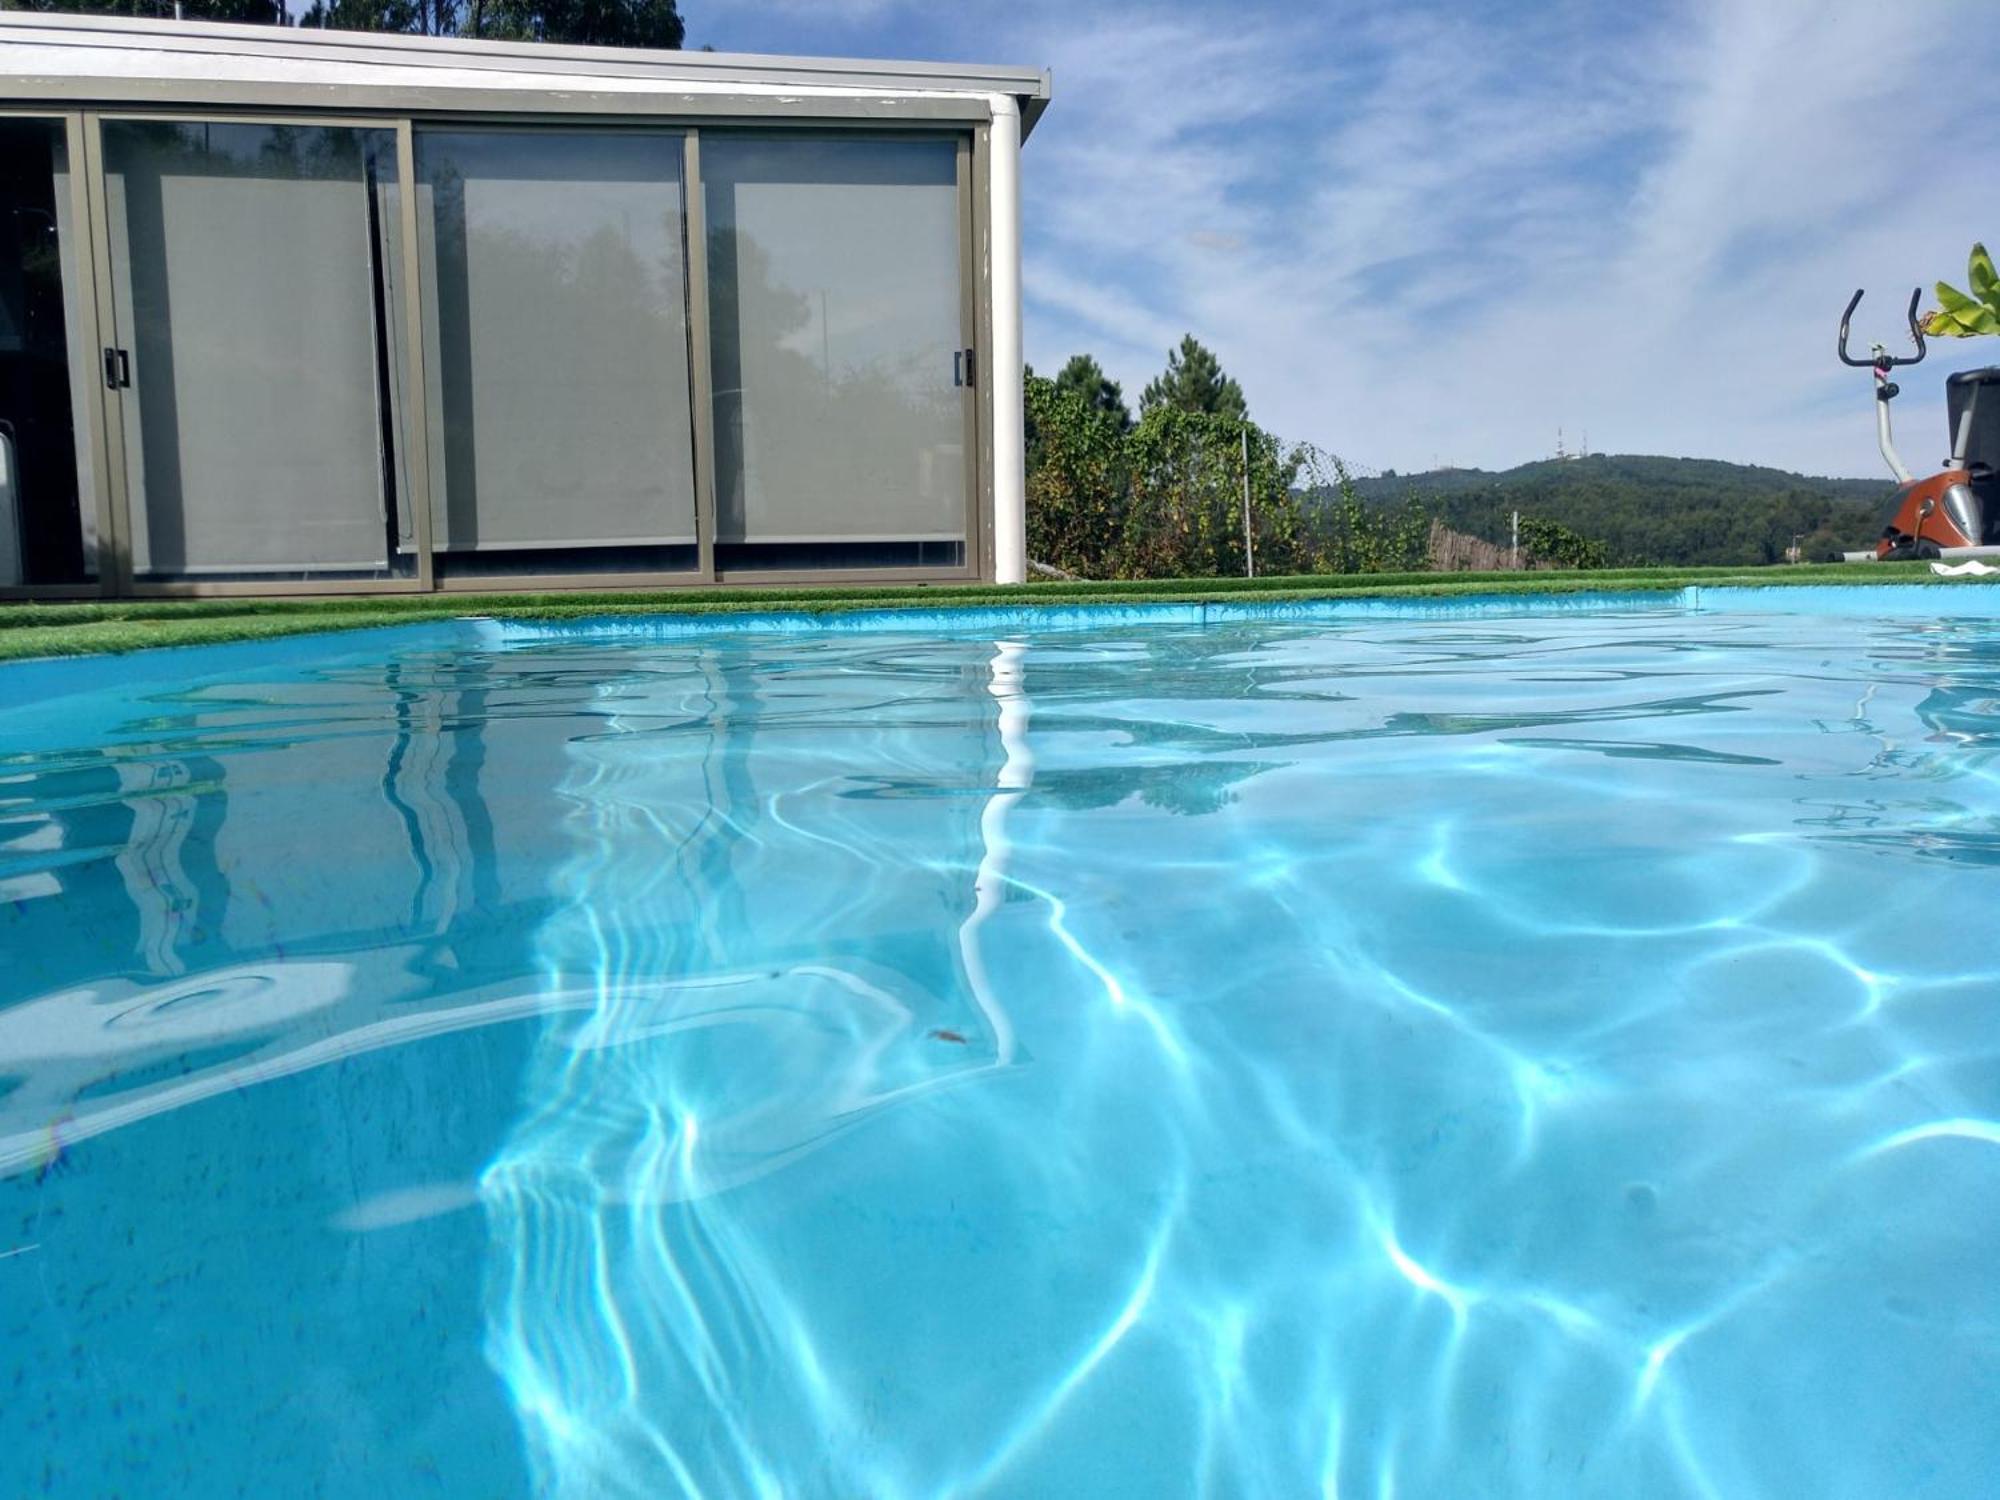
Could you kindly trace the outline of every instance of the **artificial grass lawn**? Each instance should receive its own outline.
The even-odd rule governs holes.
[[[0,661],[134,651],[150,647],[199,645],[474,615],[535,619],[568,619],[627,614],[697,615],[708,613],[780,611],[805,613],[1004,604],[1070,606],[1101,602],[1205,602],[1244,598],[1299,600],[1334,597],[1392,598],[1679,589],[1688,585],[1925,584],[1947,587],[1985,587],[1983,580],[1940,580],[1923,564],[1864,563],[1704,569],[1634,568],[1571,572],[1349,574],[1236,579],[1183,579],[868,587],[748,588],[352,596],[325,598],[88,601],[0,603]]]

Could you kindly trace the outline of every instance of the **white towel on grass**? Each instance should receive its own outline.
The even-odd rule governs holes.
[[[1939,561],[1931,562],[1931,570],[1935,575],[1948,577],[1971,576],[1981,576],[2000,573],[2000,567],[1991,566],[1977,559],[1968,559],[1960,563],[1950,564]]]

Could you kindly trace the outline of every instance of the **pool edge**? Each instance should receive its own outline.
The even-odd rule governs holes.
[[[1387,594],[1192,600],[1101,600],[929,606],[899,603],[846,609],[617,610],[556,618],[472,613],[282,633],[258,639],[159,645],[129,651],[0,660],[0,688],[37,702],[130,683],[172,664],[176,681],[370,653],[387,643],[496,649],[594,639],[682,641],[747,635],[934,634],[1023,631],[1057,632],[1125,625],[1200,627],[1238,623],[1286,623],[1378,619],[1518,618],[1536,615],[1732,611],[1839,617],[2000,619],[2000,587],[1912,581],[1891,589],[1860,583],[1793,584],[1687,584],[1676,587],[1438,594]]]

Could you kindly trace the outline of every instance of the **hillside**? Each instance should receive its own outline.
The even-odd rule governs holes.
[[[1873,545],[1888,514],[1892,486],[1887,480],[1824,478],[1714,460],[1633,455],[1594,455],[1584,458],[1542,461],[1499,472],[1457,469],[1355,480],[1356,491],[1368,505],[1392,506],[1413,500],[1454,529],[1505,545],[1512,511],[1553,520],[1609,545],[1615,563],[1642,565],[1750,565],[1779,562],[1795,537],[1801,537],[1806,560],[1824,560],[1830,553]]]

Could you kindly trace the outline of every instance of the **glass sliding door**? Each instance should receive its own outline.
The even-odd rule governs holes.
[[[392,130],[333,125],[107,120],[101,125],[115,333],[104,353],[104,380],[116,389],[125,439],[127,504],[133,574],[139,580],[395,578],[415,572],[415,547],[397,437],[402,393],[393,342],[403,323],[395,289],[399,243],[395,135]]]
[[[763,137],[747,133],[704,133],[701,146],[707,233],[717,501],[717,566],[729,569],[964,565],[968,538],[969,441],[976,370],[966,323],[958,145],[953,139]]]
[[[432,390],[433,538],[439,577],[693,570],[698,562],[688,331],[683,134],[645,131],[420,131],[417,138],[420,246],[425,278]]]
[[[58,119],[0,118],[0,587],[78,585],[96,577],[97,543],[84,384],[95,367],[91,354],[78,339],[83,290],[80,282],[66,126]]]

